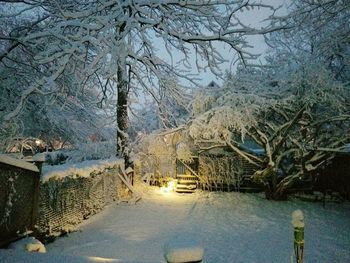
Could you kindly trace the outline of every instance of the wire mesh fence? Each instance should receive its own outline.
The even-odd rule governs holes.
[[[76,177],[73,175],[62,178],[53,178],[45,182],[40,185],[39,207],[39,214],[37,224],[37,235],[44,240],[49,240],[54,237],[75,230],[77,225],[85,219],[99,212],[107,205],[123,196],[125,189],[118,175],[118,163],[113,168],[109,168],[97,173],[92,173],[86,177]]]
[[[34,235],[43,241],[48,241],[62,234],[75,230],[79,223],[102,210],[105,206],[116,200],[120,200],[124,198],[128,198],[130,194],[120,178],[119,171],[124,162],[117,161],[102,168],[95,169],[93,165],[83,176],[76,174],[76,170],[67,170],[67,175],[55,177],[40,181],[40,172],[37,166],[22,160],[0,155],[0,246],[6,246],[9,242],[29,233],[34,231]]]

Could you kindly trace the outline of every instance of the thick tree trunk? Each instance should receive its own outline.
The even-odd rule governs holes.
[[[117,156],[122,157],[125,161],[125,167],[129,167],[131,165],[130,156],[128,129],[129,124],[128,119],[128,84],[126,76],[127,76],[125,63],[123,61],[119,61],[117,72],[118,84],[117,91],[117,105],[116,109],[117,121]]]
[[[118,43],[117,73],[117,105],[116,109],[117,121],[117,136],[116,140],[117,144],[117,156],[122,157],[125,162],[125,168],[132,167],[132,163],[130,157],[130,151],[131,153],[128,131],[129,122],[128,117],[128,95],[129,91],[126,64],[127,53],[126,49],[126,45],[125,39],[121,38],[115,38]],[[122,35],[125,30],[126,24],[126,20],[122,24],[117,26],[116,29],[117,35]],[[125,16],[128,10],[130,17],[131,9],[124,11]]]
[[[255,182],[263,183],[265,190],[265,195],[266,199],[277,200],[285,200],[287,196],[286,197],[286,192],[287,188],[282,188],[283,184],[279,183],[278,184],[277,172],[277,168],[273,164],[276,162],[271,162],[262,170],[257,171],[253,176],[253,180],[257,181]]]

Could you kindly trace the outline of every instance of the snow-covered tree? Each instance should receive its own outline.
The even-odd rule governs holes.
[[[298,180],[310,179],[311,174],[323,167],[334,157],[335,153],[344,151],[346,145],[349,141],[348,128],[350,121],[348,98],[350,94],[349,88],[334,80],[331,72],[321,68],[311,67],[306,69],[302,68],[277,83],[269,71],[253,69],[242,69],[235,75],[229,75],[223,87],[214,91],[200,92],[195,99],[193,106],[194,118],[189,125],[188,133],[200,147],[210,143],[210,147],[228,147],[237,154],[257,168],[253,178],[265,185],[267,198],[280,199],[284,197],[288,189]],[[254,152],[251,145],[259,146],[264,149],[265,156],[263,157]]]
[[[156,130],[165,129],[169,129],[177,127],[185,123],[189,117],[190,103],[192,99],[192,95],[176,82],[170,79],[166,79],[159,88],[159,99],[150,99],[146,97],[144,98],[142,103],[138,103],[135,107],[130,107],[131,116],[130,117],[130,124],[129,135],[133,140],[138,133],[149,134]]]
[[[282,19],[289,26],[282,30],[267,36],[267,42],[271,48],[272,57],[270,57],[270,63],[276,64],[285,63],[294,64],[294,67],[309,64],[320,64],[329,69],[337,80],[346,81],[350,80],[350,27],[349,23],[350,17],[350,5],[349,1],[339,0],[331,0],[327,1],[319,0],[298,0],[293,2],[289,8],[290,12],[287,16],[278,19]]]
[[[282,199],[295,182],[308,180],[330,162],[336,153],[343,152],[349,142],[349,112],[350,106],[347,100],[350,96],[348,82],[349,57],[348,24],[349,11],[348,4],[343,1],[295,1],[292,12],[286,17],[280,18],[288,25],[283,32],[275,32],[268,40],[272,50],[266,64],[263,68],[239,67],[237,73],[228,75],[222,88],[217,86],[198,90],[192,104],[193,119],[189,121],[185,131],[195,143],[203,151],[217,147],[228,147],[246,161],[255,166],[257,171],[252,178],[265,186],[267,198]],[[259,155],[251,149],[258,146],[264,149],[265,156]]]
[[[0,77],[0,117],[1,121],[0,130],[0,144],[3,151],[7,145],[11,145],[13,140],[17,141],[29,137],[35,137],[44,140],[47,145],[57,140],[71,144],[89,141],[92,135],[100,139],[105,139],[110,136],[109,132],[103,128],[105,124],[104,119],[106,115],[96,107],[99,97],[101,97],[93,87],[87,85],[81,93],[76,87],[78,83],[78,76],[70,72],[66,73],[60,72],[54,80],[52,73],[53,63],[42,64],[38,63],[35,57],[44,47],[45,43],[35,46],[20,40],[33,31],[41,31],[44,21],[50,17],[37,7],[19,3],[11,5],[2,4],[0,8]]]
[[[86,0],[77,2],[72,0],[52,1],[47,0],[37,1],[31,0],[21,3],[24,7],[21,13],[36,9],[42,19],[38,24],[39,28],[30,28],[24,33],[10,38],[26,46],[38,50],[33,59],[38,68],[48,67],[48,73],[36,78],[21,93],[18,107],[4,116],[5,122],[19,114],[23,105],[33,93],[44,93],[47,85],[55,83],[63,77],[72,74],[77,77],[78,82],[76,87],[83,89],[86,84],[99,86],[102,92],[102,104],[110,92],[117,95],[117,128],[118,154],[124,157],[129,164],[128,129],[128,109],[131,92],[136,96],[142,89],[161,102],[162,93],[155,92],[169,80],[185,79],[194,83],[195,78],[190,69],[191,62],[194,58],[198,70],[209,70],[216,74],[220,74],[219,67],[225,60],[214,43],[222,42],[232,50],[244,61],[255,56],[245,51],[247,43],[244,37],[248,35],[264,34],[277,29],[267,22],[264,27],[253,28],[242,22],[240,12],[256,8],[266,10],[272,15],[275,9],[258,1],[226,1],[158,0],[108,1]],[[11,57],[11,46],[7,48],[6,58]],[[168,53],[167,60],[159,53]],[[59,84],[57,89],[50,92],[56,92],[63,87]],[[18,1],[7,0],[12,4]]]

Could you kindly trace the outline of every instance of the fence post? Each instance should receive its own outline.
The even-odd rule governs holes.
[[[303,263],[304,245],[304,216],[302,211],[300,210],[295,210],[292,214],[292,224],[294,228],[294,251],[297,263]]]

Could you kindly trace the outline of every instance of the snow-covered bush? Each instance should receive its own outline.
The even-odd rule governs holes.
[[[108,159],[114,156],[116,152],[115,145],[114,141],[105,141],[101,142],[92,142],[79,144],[76,148],[77,149],[67,152],[68,157],[67,161],[72,163],[76,163],[84,161],[89,160]]]
[[[68,156],[67,152],[61,151],[57,151],[53,152],[44,153],[45,155],[45,160],[46,164],[51,165],[59,165],[65,163],[69,156]]]

